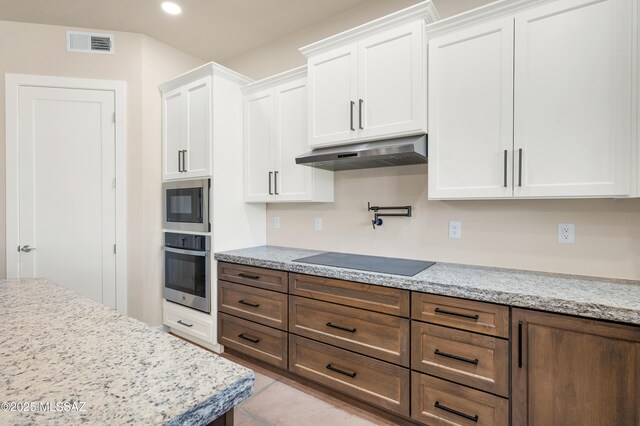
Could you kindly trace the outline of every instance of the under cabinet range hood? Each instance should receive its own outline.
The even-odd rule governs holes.
[[[306,165],[332,171],[337,171],[407,165],[423,164],[427,162],[427,135],[412,136],[333,147],[319,148],[300,156],[296,157],[296,164]]]

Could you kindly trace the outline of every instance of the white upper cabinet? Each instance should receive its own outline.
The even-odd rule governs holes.
[[[632,84],[633,0],[561,0],[518,14],[515,19],[516,30],[515,49],[515,128],[516,178],[515,197],[559,197],[622,196],[630,194],[630,159],[632,139]]]
[[[244,87],[244,168],[245,202],[333,202],[333,172],[296,164],[294,159],[309,150],[307,143],[307,83],[306,66],[253,83]]]
[[[355,100],[357,96],[357,51],[356,46],[349,46],[319,55],[309,60],[309,97],[312,101],[308,103],[309,110],[308,121],[310,131],[309,135],[312,145],[329,145],[353,138],[356,130],[355,123]]]
[[[502,19],[441,37],[429,42],[429,120],[430,124],[428,149],[429,167],[429,197],[433,199],[448,198],[476,198],[481,197],[498,198],[512,197],[513,104],[513,19]]]
[[[406,9],[300,49],[308,59],[309,75],[309,146],[313,148],[422,133],[426,133],[426,75],[424,25],[439,18],[430,2],[423,2]]]
[[[183,89],[179,88],[163,94],[162,98],[163,112],[163,179],[165,180],[181,178],[182,164],[182,158],[186,129],[186,116],[184,113],[185,98]]]
[[[427,27],[429,42],[429,199],[623,197],[637,196],[637,118],[634,114],[638,99],[637,46],[638,0],[558,0],[537,6],[521,2],[492,4],[485,7],[477,15],[470,12],[463,17]],[[498,20],[489,21],[492,11],[503,17]]]
[[[212,76],[206,76],[162,94],[163,114],[163,180],[168,180],[211,176],[211,113],[212,91]]]
[[[244,103],[244,189],[246,202],[261,202],[273,195],[273,153],[275,149],[274,96],[273,90],[268,89],[245,96]]]
[[[425,90],[426,80],[424,65],[424,21],[420,20],[369,37],[359,43],[358,56],[359,69],[358,80],[358,137],[364,139],[413,133],[426,131],[426,119],[425,112],[426,94]]]

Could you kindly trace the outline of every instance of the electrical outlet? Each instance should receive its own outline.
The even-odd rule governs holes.
[[[321,217],[315,217],[315,231],[322,231],[323,227],[323,218]]]
[[[275,216],[274,218],[273,227],[275,229],[280,229],[281,225],[281,221],[279,216]]]
[[[449,238],[454,239],[460,239],[461,237],[462,230],[461,229],[461,222],[459,221],[450,221],[449,224]]]
[[[558,242],[562,244],[575,244],[575,224],[560,223],[558,226]]]

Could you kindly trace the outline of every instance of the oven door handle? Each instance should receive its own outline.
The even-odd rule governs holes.
[[[189,255],[204,257],[206,257],[209,255],[209,251],[197,251],[181,249],[170,247],[163,247],[164,251],[173,253]]]

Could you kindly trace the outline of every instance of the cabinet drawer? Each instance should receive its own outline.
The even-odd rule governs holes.
[[[283,369],[287,369],[287,333],[268,327],[222,313],[219,313],[218,328],[219,343],[240,352]]]
[[[224,281],[218,281],[218,306],[220,311],[283,330],[287,331],[287,300],[288,296],[285,294]]]
[[[208,315],[180,305],[163,300],[163,324],[173,329],[208,343],[212,343],[213,335],[213,323],[212,318]]]
[[[412,412],[411,417],[415,420],[425,424],[438,426],[469,425],[487,426],[492,425],[508,425],[509,405],[508,400],[490,394],[475,390],[416,372],[412,372]]]
[[[218,269],[217,278],[224,281],[233,282],[285,293],[288,291],[288,276],[287,272],[280,271],[223,262],[218,262]]]
[[[409,338],[410,320],[397,317],[300,297],[290,296],[290,332],[317,340],[380,359],[409,367]]]
[[[290,293],[296,295],[335,303],[405,317],[409,316],[409,291],[373,285],[300,274],[290,274],[291,287]]]
[[[460,299],[450,297],[414,292],[412,303],[412,318],[418,320],[480,333],[507,338],[509,334],[509,308],[506,306]]]
[[[289,370],[294,373],[385,409],[407,416],[409,412],[410,375],[407,369],[300,337],[290,334],[290,349]]]
[[[412,321],[412,369],[417,370],[449,380],[508,397],[509,375],[509,354],[508,341],[488,336]]]

